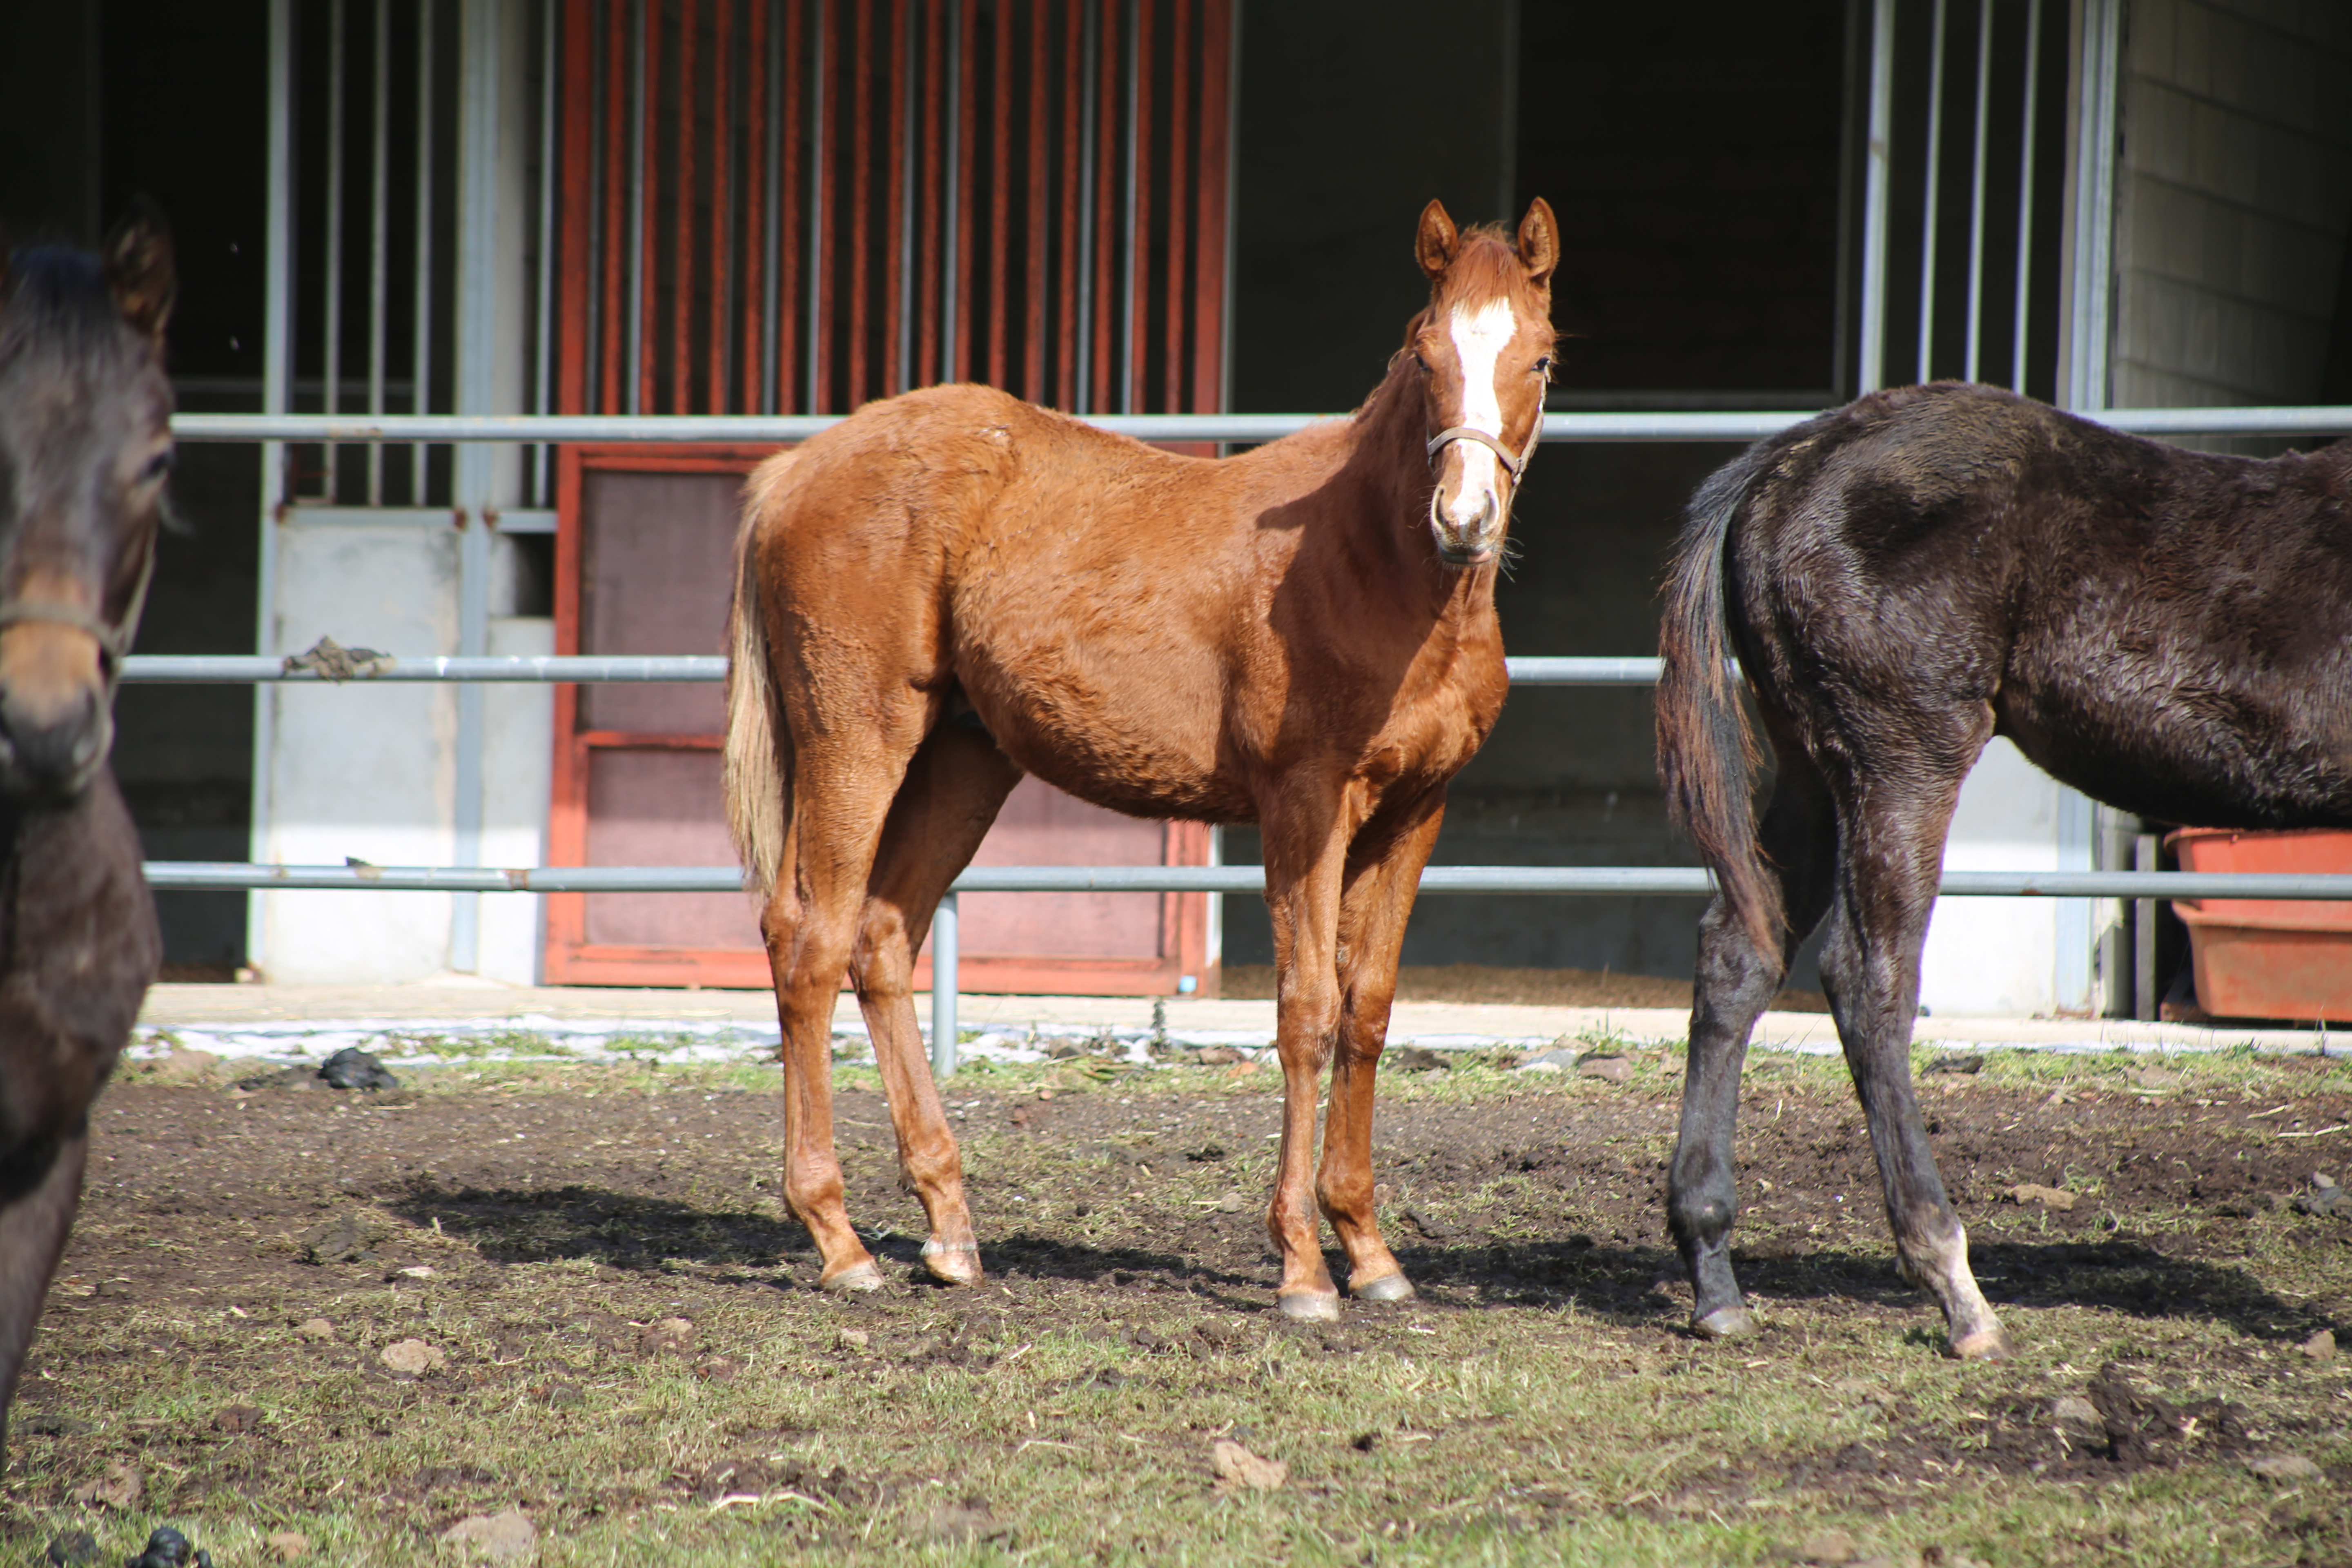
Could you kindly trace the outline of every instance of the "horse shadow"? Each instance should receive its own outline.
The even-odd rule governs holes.
[[[814,1242],[797,1220],[743,1209],[709,1210],[675,1200],[574,1184],[552,1188],[416,1185],[385,1206],[404,1218],[470,1242],[486,1259],[504,1264],[583,1259],[626,1272],[658,1273],[678,1260],[717,1269],[814,1264]],[[2292,1342],[2335,1324],[2321,1311],[2281,1299],[2243,1269],[2168,1256],[2137,1239],[2117,1237],[2094,1241],[1981,1241],[1971,1249],[1978,1278],[1997,1308],[2094,1308],[2143,1320],[2200,1318],[2259,1341]],[[1432,1307],[1458,1310],[1576,1302],[1579,1309],[1624,1327],[1679,1328],[1687,1310],[1680,1258],[1664,1246],[1603,1245],[1580,1237],[1540,1242],[1436,1243],[1399,1248],[1398,1257]],[[1022,1229],[982,1243],[989,1268],[1003,1279],[1118,1289],[1147,1283],[1186,1291],[1218,1308],[1246,1311],[1265,1308],[1277,1271],[1269,1260],[1245,1267],[1171,1249],[1088,1244]],[[1907,1311],[1929,1305],[1929,1296],[1897,1279],[1888,1254],[1827,1248],[1790,1258],[1734,1252],[1743,1286],[1768,1300],[1842,1304],[1870,1310]],[[870,1249],[919,1282],[921,1237],[883,1230],[864,1235]],[[1345,1259],[1333,1250],[1326,1258],[1336,1278],[1345,1278]]]

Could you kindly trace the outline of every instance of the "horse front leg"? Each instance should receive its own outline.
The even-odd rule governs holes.
[[[43,1170],[36,1159],[8,1179],[25,1184],[0,1205],[0,1454],[5,1454],[6,1422],[16,1386],[56,1267],[64,1248],[80,1194],[89,1136],[86,1128],[57,1144]]]
[[[1361,1300],[1393,1302],[1411,1300],[1415,1291],[1380,1232],[1370,1155],[1377,1068],[1391,1014],[1403,936],[1423,872],[1444,821],[1442,794],[1376,845],[1379,858],[1360,868],[1342,895],[1338,942],[1341,1006],[1318,1191],[1318,1202],[1350,1259],[1349,1290]]]
[[[1821,961],[1824,983],[1868,1127],[1903,1276],[1934,1293],[1947,1321],[1950,1354],[1965,1360],[2003,1359],[2011,1353],[2010,1342],[1972,1276],[1965,1232],[1940,1178],[1915,1094],[1910,1061],[1922,948],[1939,877],[1944,838],[1958,782],[1953,779],[1938,803],[1926,789],[1911,796],[1910,810],[1887,809],[1847,822],[1835,907]],[[1906,793],[1882,778],[1873,791],[1879,799],[1901,798]]]
[[[1765,866],[1779,886],[1785,924],[1779,951],[1760,950],[1744,922],[1732,917],[1720,897],[1711,903],[1702,919],[1678,1135],[1668,1178],[1668,1221],[1694,1289],[1693,1330],[1703,1338],[1718,1339],[1753,1332],[1754,1325],[1730,1264],[1729,1239],[1738,1211],[1734,1140],[1739,1085],[1750,1033],[1783,982],[1797,948],[1821,919],[1830,895],[1836,842],[1835,822],[1828,796],[1799,749],[1781,743],[1782,771],[1759,833]]]
[[[1334,1321],[1339,1316],[1339,1297],[1322,1256],[1313,1177],[1317,1107],[1322,1070],[1333,1055],[1340,1008],[1336,957],[1339,910],[1347,843],[1332,811],[1322,814],[1313,831],[1299,831],[1269,816],[1265,825],[1266,886],[1276,964],[1277,1010],[1276,1050],[1284,1073],[1284,1109],[1276,1180],[1267,1219],[1268,1235],[1283,1261],[1276,1305],[1285,1315],[1301,1319]]]

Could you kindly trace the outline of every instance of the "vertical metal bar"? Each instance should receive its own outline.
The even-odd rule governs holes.
[[[1123,373],[1121,413],[1137,413],[1142,401],[1145,358],[1142,349],[1144,290],[1146,287],[1149,159],[1143,122],[1150,110],[1146,31],[1150,23],[1150,0],[1129,0],[1126,170],[1126,236],[1127,263],[1122,316]]]
[[[1076,70],[1079,90],[1079,129],[1076,139],[1079,162],[1077,204],[1064,217],[1077,237],[1078,250],[1074,270],[1076,348],[1070,384],[1066,394],[1071,412],[1084,414],[1094,408],[1092,395],[1095,329],[1095,226],[1097,208],[1094,186],[1096,165],[1095,137],[1099,109],[1096,79],[1100,47],[1099,0],[1071,0],[1083,14],[1083,28]]]
[[[1864,228],[1857,374],[1858,392],[1870,392],[1884,384],[1887,253],[1895,0],[1874,0],[1863,225]]]
[[[941,223],[942,145],[941,108],[948,0],[925,0],[921,106],[920,248],[917,289],[919,329],[916,375],[924,385],[942,381],[940,281],[943,247]]]
[[[293,111],[294,79],[292,0],[268,0],[265,300],[262,385],[263,413],[289,412],[290,359],[293,342]],[[278,529],[288,498],[286,446],[275,441],[261,444],[255,650],[266,656],[277,652]],[[272,770],[275,749],[276,688],[266,683],[255,686],[248,855],[255,863],[273,861]],[[268,973],[267,896],[250,892],[247,897],[245,951],[247,963]]]
[[[672,369],[668,409],[676,414],[692,412],[693,312],[695,271],[693,265],[694,205],[697,193],[700,94],[696,78],[699,37],[697,0],[676,0],[679,19],[677,89],[674,98],[676,163],[671,199],[673,246],[672,308],[670,331]]]
[[[851,104],[850,323],[846,347],[847,392],[845,411],[853,410],[866,401],[873,356],[869,318],[872,163],[872,31],[876,6],[863,0],[852,6],[855,13]]]
[[[1011,165],[1011,132],[1013,7],[1011,0],[1001,0],[994,12],[990,45],[992,77],[989,190],[990,233],[987,384],[1005,388],[1010,378],[1009,245],[1013,201]]]
[[[949,42],[950,114],[945,226],[954,234],[942,291],[942,343],[949,362],[941,378],[950,382],[966,380],[970,360],[971,312],[963,308],[962,296],[970,282],[972,240],[969,192],[974,142],[975,94],[972,89],[973,57],[969,43],[976,22],[976,0],[963,0],[958,9]]]
[[[2029,0],[2021,117],[2018,242],[2010,388],[2021,395],[2029,395],[2028,338],[2034,187],[2034,163],[2042,0]]]
[[[1050,256],[1049,141],[1050,0],[1029,0],[1029,100],[1026,128],[1027,154],[1024,253],[1025,268],[1023,396],[1041,404],[1047,402],[1046,363],[1049,321],[1046,289]]]
[[[2142,899],[2134,901],[2133,1016],[2139,1021],[2155,1021],[2158,1005],[2156,943],[2157,900]],[[2159,869],[2157,836],[2142,833],[2134,838],[2134,870],[2145,873]]]
[[[461,6],[457,412],[480,415],[494,412],[498,341],[497,286],[500,210],[499,197],[502,26],[499,0],[465,0]],[[486,446],[473,442],[457,448],[457,505],[460,511],[457,652],[477,657],[487,649],[490,511],[497,454]],[[481,687],[469,682],[457,692],[454,816],[455,863],[472,867],[481,863],[484,796],[485,705]],[[479,969],[479,893],[457,893],[452,895],[449,968],[462,973]]]
[[[1241,76],[1242,0],[1212,0],[1213,6],[1223,11],[1223,138],[1217,165],[1220,186],[1217,323],[1214,338],[1217,364],[1213,412],[1231,409],[1232,347],[1235,313],[1231,308],[1236,253],[1234,216],[1237,182],[1231,176],[1239,161],[1238,135]],[[1206,963],[1213,965],[1222,963],[1223,897],[1218,895],[1210,900]],[[1210,828],[1210,864],[1222,864],[1222,827],[1213,824]],[[1231,446],[1220,447],[1221,455],[1230,454]],[[1517,91],[1516,77],[1512,88],[1515,100]]]
[[[559,95],[556,66],[559,0],[541,0],[541,114],[539,138],[540,216],[534,300],[535,411],[543,415],[554,412],[552,325],[553,317],[555,222],[557,187],[556,106]],[[553,446],[542,443],[526,449],[526,477],[530,482],[527,493],[533,505],[546,506],[553,503]]]
[[[597,155],[598,83],[600,79],[594,0],[562,0],[562,74],[548,73],[551,95],[562,97],[561,152],[551,149],[551,158],[561,160],[561,241],[542,244],[542,271],[552,280],[554,251],[559,243],[567,261],[551,292],[562,297],[541,331],[542,343],[551,341],[553,321],[562,322],[550,401],[556,412],[577,414],[588,412],[591,368],[596,362],[597,253],[593,239],[598,228],[597,198],[603,176]],[[553,505],[551,476],[543,475],[540,505]],[[548,0],[551,24],[559,0]],[[551,468],[553,447],[547,448]]]
[[[631,34],[637,47],[630,51],[631,121],[629,214],[630,268],[626,310],[626,413],[651,413],[650,399],[645,389],[648,377],[646,315],[650,310],[650,256],[652,241],[646,209],[646,164],[652,156],[648,72],[655,51],[654,32],[657,23],[649,16],[647,0],[634,0]]]
[[[2065,407],[2083,413],[2105,408],[2108,395],[2116,100],[2122,0],[2080,0],[2082,44],[2071,258]],[[2054,912],[2053,986],[2057,1006],[2078,1009],[2091,1003],[2095,905],[2089,900],[2061,900]],[[2058,792],[2056,832],[2058,869],[2089,869],[2093,864],[2095,811],[2088,797],[2063,786]]]
[[[373,47],[371,187],[368,409],[372,416],[384,413],[386,322],[389,253],[388,216],[389,185],[390,0],[376,0]],[[383,445],[371,442],[367,448],[366,486],[367,504],[383,505]]]
[[[729,157],[732,139],[730,92],[735,72],[731,31],[735,0],[713,0],[714,46],[711,58],[711,155],[709,278],[709,298],[707,410],[713,415],[727,413],[729,330],[734,319],[730,308],[730,240],[733,217]]]
[[[1925,183],[1916,381],[1925,383],[1933,379],[1932,363],[1940,197],[1940,170],[1948,34],[1947,0],[1935,0],[1932,10],[1928,107],[1926,131]]]
[[[957,1071],[959,1049],[958,1029],[959,947],[958,894],[951,890],[942,896],[935,910],[931,931],[932,969],[932,1023],[931,1058],[935,1080],[944,1080]]]
[[[1987,127],[1992,35],[1993,0],[1979,0],[1979,27],[1972,149],[1969,268],[1968,289],[1965,379],[1974,383],[1979,376],[1984,259]]]
[[[341,378],[344,143],[346,41],[346,0],[329,0],[330,42],[326,201],[327,208],[323,273],[323,413],[338,413]],[[325,494],[330,502],[340,500],[337,490],[338,448],[330,443],[322,450]]]
[[[917,67],[917,41],[907,0],[893,0],[892,37],[897,64],[890,76],[892,142],[890,205],[897,238],[890,250],[887,290],[895,321],[895,351],[890,357],[886,391],[894,395],[914,385],[914,225],[916,136],[914,95],[908,90]]]
[[[831,158],[827,149],[826,124],[828,60],[826,31],[831,0],[814,0],[810,83],[811,130],[808,137],[811,210],[808,235],[805,408],[810,413],[824,412],[829,398],[829,285]]]
[[[1229,105],[1232,8],[1230,0],[1202,0],[1202,98],[1199,142],[1197,241],[1195,268],[1192,411],[1211,412],[1223,407],[1224,333],[1231,119]],[[1516,42],[1502,68],[1515,79],[1518,67]],[[1516,38],[1516,5],[1512,33]]]
[[[1522,0],[1503,0],[1500,22],[1498,124],[1496,218],[1507,225],[1516,219],[1517,131],[1520,112]]]
[[[1186,175],[1192,154],[1190,123],[1191,0],[1173,0],[1171,21],[1170,127],[1168,141],[1168,226],[1165,244],[1164,411],[1181,412],[1184,373],[1185,295],[1188,231]]]
[[[1836,267],[1834,270],[1831,383],[1836,401],[1846,401],[1852,383],[1856,268],[1853,265],[1855,209],[1854,176],[1857,86],[1862,79],[1862,0],[1844,0],[1843,15],[1842,60],[1836,226]]]
[[[435,15],[437,0],[419,0],[417,28],[418,58],[416,97],[415,169],[416,208],[410,411],[416,414],[429,413],[432,336],[435,134]],[[429,447],[418,442],[412,447],[411,505],[427,505]]]

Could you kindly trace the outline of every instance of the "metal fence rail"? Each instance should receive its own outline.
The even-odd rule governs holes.
[[[724,679],[727,660],[721,656],[523,656],[503,657],[397,656],[344,649],[346,656],[361,655],[349,674],[324,672],[314,664],[262,655],[132,655],[124,660],[122,678],[126,682],[150,684],[345,683],[367,681],[548,683],[718,682]],[[1516,685],[1601,687],[1654,685],[1659,678],[1657,658],[1507,658],[1510,679]]]
[[[180,440],[231,442],[636,442],[769,444],[803,441],[842,421],[844,416],[544,416],[182,414],[173,416],[173,434]],[[1540,437],[1546,442],[1749,442],[1775,434],[1811,416],[1783,411],[1669,412],[1548,412]],[[2118,430],[2147,436],[2330,436],[2352,433],[2352,405],[2110,409],[2098,411],[2096,420]],[[1143,440],[1255,443],[1275,440],[1333,416],[1294,414],[1081,416],[1087,424]]]

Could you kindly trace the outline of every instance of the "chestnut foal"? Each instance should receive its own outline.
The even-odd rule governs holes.
[[[940,1281],[971,1284],[982,1272],[955,1144],[927,1070],[909,982],[933,910],[1025,771],[1087,801],[1142,817],[1261,824],[1278,977],[1277,1049],[1286,1078],[1283,1135],[1267,1227],[1282,1258],[1279,1306],[1297,1318],[1338,1315],[1313,1205],[1332,1221],[1360,1298],[1399,1301],[1412,1292],[1375,1220],[1369,1152],[1374,1087],[1406,919],[1440,825],[1447,784],[1490,732],[1507,688],[1493,595],[1513,494],[1537,437],[1553,342],[1548,286],[1559,249],[1551,209],[1537,200],[1511,238],[1456,227],[1434,201],[1422,214],[1415,248],[1433,288],[1386,376],[1358,413],[1223,460],[1174,456],[979,385],[933,387],[875,404],[752,475],[738,547],[725,763],[730,826],[762,910],[785,1048],[787,1200],[815,1238],[827,1288],[873,1289],[882,1278],[846,1216],[831,1120],[831,1022],[845,970],[856,991],[886,1085],[902,1164],[929,1217],[924,1263]],[[1334,1074],[1319,1179],[1310,1181],[1321,1071]]]

